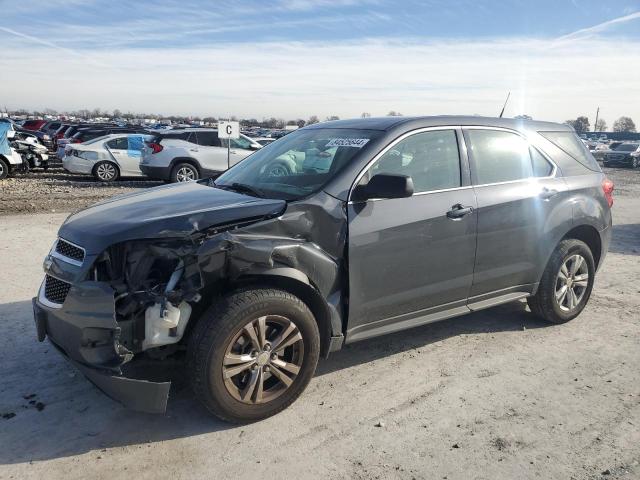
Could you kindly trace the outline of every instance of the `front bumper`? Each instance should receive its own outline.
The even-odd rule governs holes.
[[[50,303],[42,296],[43,286],[38,298],[33,299],[34,318],[39,342],[48,337],[50,341],[83,375],[108,396],[130,409],[150,413],[165,413],[171,382],[153,382],[142,379],[124,377],[120,367],[132,357],[119,343],[120,329],[115,319],[113,291],[107,284],[96,282],[83,282],[71,286],[63,304],[59,306]]]

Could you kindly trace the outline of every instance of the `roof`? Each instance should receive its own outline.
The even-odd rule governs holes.
[[[574,131],[571,127],[564,124],[520,119],[474,116],[432,116],[404,117],[390,116],[388,117],[376,117],[329,121],[311,125],[304,128],[347,128],[377,130],[385,131],[400,126],[411,128],[454,125],[459,126],[491,126],[515,129],[550,130],[563,130]]]

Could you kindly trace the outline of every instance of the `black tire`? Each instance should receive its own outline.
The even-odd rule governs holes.
[[[222,420],[235,423],[247,423],[257,421],[275,415],[293,403],[305,389],[315,372],[320,350],[320,336],[315,318],[305,303],[290,293],[275,289],[258,288],[236,292],[222,298],[204,313],[192,333],[189,342],[187,356],[187,367],[192,387],[195,395],[209,411]],[[264,403],[246,403],[233,396],[223,377],[223,360],[237,337],[243,333],[245,326],[252,325],[262,316],[275,316],[272,318],[285,318],[297,328],[302,337],[296,344],[302,347],[303,353],[298,360],[299,370],[292,383],[281,391],[278,396]],[[256,367],[252,367],[240,375],[251,376]],[[264,381],[275,379],[276,388],[279,381],[275,375],[269,374],[272,378]],[[269,366],[256,368],[267,371]],[[266,338],[273,340],[273,334]],[[283,332],[274,332],[276,336]],[[252,357],[257,359],[262,356]]]
[[[171,172],[171,177],[170,179],[172,183],[180,183],[188,181],[194,181],[199,179],[200,175],[199,171],[197,167],[189,163],[177,163],[173,168]],[[193,178],[186,179],[189,175]]]
[[[102,182],[108,182],[115,181],[119,178],[120,174],[119,169],[117,165],[111,162],[107,161],[102,161],[97,163],[94,167],[92,171],[93,176],[97,179]]]
[[[592,253],[588,246],[582,241],[574,239],[567,239],[560,242],[551,256],[543,274],[536,294],[528,298],[528,304],[532,312],[538,316],[550,322],[559,324],[567,322],[578,316],[586,306],[591,295],[595,274],[595,265]],[[558,276],[561,268],[573,255],[580,255],[585,261],[588,274],[587,284],[581,298],[574,307],[568,310],[560,305],[556,297],[556,291],[559,281]]]
[[[0,158],[0,180],[1,180],[8,177],[9,173],[9,164],[2,158]]]
[[[608,168],[610,166],[608,162],[603,162],[603,166]]]

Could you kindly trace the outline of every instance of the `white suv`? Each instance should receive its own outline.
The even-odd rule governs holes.
[[[167,131],[160,133],[144,148],[140,165],[141,171],[150,178],[174,182],[183,182],[196,180],[205,177],[216,176],[228,169],[228,156],[227,140],[218,138],[218,131],[214,129],[193,128]],[[229,162],[231,167],[263,146],[242,134],[239,139],[230,139]]]

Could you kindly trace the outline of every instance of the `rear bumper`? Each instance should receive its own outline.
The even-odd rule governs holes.
[[[632,166],[633,162],[633,157],[628,155],[621,158],[612,158],[605,156],[603,159],[603,163],[607,166]]]
[[[153,382],[142,379],[125,377],[122,373],[121,367],[132,358],[132,354],[123,346],[119,344],[120,328],[115,320],[113,291],[107,285],[96,282],[85,282],[71,287],[63,304],[59,306],[47,305],[47,301],[40,296],[32,300],[38,340],[42,341],[47,337],[57,350],[89,380],[105,394],[130,409],[150,413],[163,413],[166,409],[171,382]]]
[[[151,179],[155,179],[168,181],[171,177],[171,167],[160,166],[156,166],[140,164],[140,169],[143,174]]]
[[[62,160],[62,164],[64,169],[72,173],[84,174],[91,175],[94,164],[93,162],[73,156],[66,155]]]

